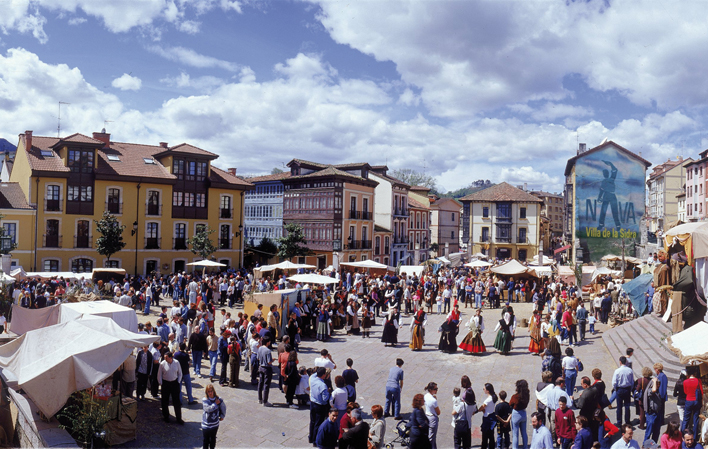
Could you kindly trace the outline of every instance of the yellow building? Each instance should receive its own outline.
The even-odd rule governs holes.
[[[163,273],[186,270],[186,263],[200,259],[188,249],[187,240],[203,226],[215,230],[210,239],[219,248],[211,257],[234,268],[242,264],[243,195],[252,185],[234,175],[211,165],[218,155],[184,143],[171,147],[166,143],[151,145],[113,142],[105,131],[88,136],[76,134],[62,138],[33,136],[31,130],[20,135],[10,181],[18,184],[27,202],[34,210],[32,223],[17,230],[18,248],[12,252],[13,258],[28,271],[69,271],[82,272],[105,266],[121,267],[134,274]],[[110,262],[95,251],[96,231],[94,220],[99,220],[105,210],[113,214],[126,229],[123,235],[126,247],[111,257]],[[14,209],[7,213],[3,223],[22,215]]]

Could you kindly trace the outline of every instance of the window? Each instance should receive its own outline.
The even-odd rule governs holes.
[[[183,179],[184,177],[185,161],[183,160],[175,159],[173,162],[173,175],[177,176],[178,179]]]
[[[521,207],[520,210],[520,218],[522,219],[526,219],[526,207]],[[556,208],[557,210],[559,209],[557,208]]]
[[[527,239],[527,229],[525,228],[519,228],[518,243],[526,243]]]
[[[356,211],[356,197],[351,197],[350,202],[350,210],[352,211]]]
[[[454,231],[451,231],[451,239],[454,239]]]
[[[222,195],[220,199],[220,218],[233,218],[232,216],[231,201],[231,197],[227,195]]]
[[[220,241],[219,245],[220,249],[231,249],[230,229],[230,225],[220,225]]]
[[[90,225],[88,220],[79,220],[77,223],[74,248],[86,248],[90,247],[89,230]]]
[[[362,209],[363,212],[368,212],[368,198],[363,198],[363,202]]]
[[[511,215],[511,203],[507,202],[500,202],[502,203],[497,203],[496,207],[497,217],[496,216],[497,221],[511,221],[512,216]]]
[[[197,171],[196,172],[196,176],[198,181],[202,181],[206,178],[208,170],[208,166],[206,162],[198,162],[196,167]]]
[[[482,242],[486,242],[489,241],[489,227],[483,227],[482,230],[481,240]]]
[[[200,224],[196,224],[195,229],[196,233],[199,233],[206,232],[207,228],[207,225],[202,223],[198,223]]]
[[[511,224],[496,224],[496,238],[498,242],[502,242],[511,243],[512,236],[511,231]]]
[[[93,269],[93,262],[91,259],[81,258],[76,259],[72,260],[72,272],[77,273],[91,272]]]
[[[195,180],[196,170],[197,163],[194,161],[189,161],[187,165],[187,174],[186,179],[189,180]]]
[[[92,190],[93,190],[92,186],[68,186],[68,191],[67,200],[74,202],[89,202],[93,201]]]
[[[110,154],[106,156],[109,161],[120,161],[120,160],[119,156]]]
[[[120,262],[117,260],[106,260],[104,264],[104,267],[107,268],[120,268]]]
[[[175,206],[179,207],[183,206],[184,200],[184,196],[183,192],[179,192],[175,191],[174,193],[173,191],[173,206]]]
[[[175,226],[174,249],[177,250],[182,250],[187,249],[186,240],[186,223],[176,223]]]
[[[4,231],[4,235],[10,237],[11,239],[11,244],[13,245],[17,244],[17,223],[4,223],[3,225]]]
[[[195,207],[202,208],[206,207],[206,194],[204,193],[198,193],[195,195],[196,201]]]
[[[56,185],[47,185],[46,190],[46,202],[45,211],[61,211],[60,192],[60,186]]]
[[[150,190],[149,189],[148,194],[147,215],[161,215],[160,210],[160,191]]]
[[[54,157],[54,152],[51,150],[40,150],[40,152],[41,156],[46,157]]]
[[[59,262],[60,261],[51,259],[49,260],[45,260],[43,265],[44,267],[44,271],[47,272],[58,272],[59,270]]]
[[[143,158],[145,164],[147,164],[154,165],[155,163],[154,159],[152,158]]]
[[[487,206],[483,207],[483,215],[482,213],[483,218],[488,218],[489,216],[489,207],[485,207]]]
[[[455,217],[455,213],[451,213],[451,219],[454,223]]]
[[[159,224],[155,222],[147,222],[146,226],[145,249],[159,249],[160,245],[159,244],[159,239],[158,235],[159,229]]]
[[[94,154],[92,150],[69,150],[68,161],[68,166],[72,172],[81,173],[91,173],[93,169],[94,163]]]
[[[118,214],[122,213],[121,207],[120,196],[120,189],[116,188],[108,188],[107,207],[107,211],[112,214]]]
[[[59,220],[49,219],[46,223],[45,243],[44,246],[47,247],[59,247]]]
[[[193,193],[184,193],[184,206],[187,207],[194,207],[195,203],[194,204],[195,194]]]

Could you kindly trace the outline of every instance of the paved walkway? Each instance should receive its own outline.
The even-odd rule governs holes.
[[[441,411],[441,417],[437,439],[439,448],[452,447],[451,405],[452,389],[459,385],[462,374],[470,376],[478,401],[483,397],[482,384],[491,382],[497,391],[506,390],[509,397],[513,394],[516,380],[527,379],[532,389],[540,379],[541,358],[528,353],[528,329],[519,327],[512,351],[508,356],[499,355],[492,347],[494,336],[493,329],[499,317],[499,310],[484,309],[486,331],[482,335],[489,351],[481,357],[463,353],[445,354],[437,350],[439,334],[437,330],[444,317],[433,315],[428,322],[426,343],[423,351],[412,352],[408,347],[410,317],[402,318],[406,326],[399,331],[399,341],[404,342],[395,348],[385,347],[380,341],[382,320],[378,318],[370,339],[364,339],[359,336],[347,336],[339,332],[328,343],[307,340],[301,344],[300,365],[312,366],[321,349],[327,347],[337,365],[336,375],[346,368],[345,359],[351,357],[360,377],[357,389],[358,401],[365,413],[365,419],[370,422],[369,408],[375,404],[385,405],[384,387],[389,371],[398,357],[403,358],[405,376],[402,394],[402,414],[406,420],[411,410],[412,397],[418,393],[424,393],[423,388],[431,380],[439,385],[438,399]],[[307,441],[309,414],[307,409],[297,410],[285,407],[284,395],[277,389],[277,377],[272,384],[270,400],[276,407],[266,408],[258,404],[256,388],[250,385],[248,374],[241,369],[241,388],[236,389],[216,387],[218,394],[226,400],[228,417],[222,422],[217,438],[217,447],[311,447]],[[183,408],[184,426],[163,423],[158,399],[139,403],[138,439],[126,446],[143,447],[201,447],[201,404]],[[592,368],[599,367],[603,372],[603,378],[609,386],[616,363],[612,361],[599,333],[576,347],[576,354],[583,362],[585,370],[582,374],[589,376]],[[473,418],[473,446],[481,443],[481,414]],[[518,322],[531,314],[531,304],[514,304]],[[207,379],[193,379],[194,398],[202,398]],[[397,421],[388,417],[385,442],[395,439],[394,430]],[[463,309],[462,323],[467,323],[472,309]],[[675,401],[667,404],[669,414],[675,412]],[[156,321],[154,316],[146,317],[140,316],[140,321]],[[641,441],[643,431],[637,430],[634,435]],[[458,344],[467,332],[461,329]],[[605,326],[599,325],[598,330],[603,331]]]

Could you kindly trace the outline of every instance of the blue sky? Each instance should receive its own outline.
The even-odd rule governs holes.
[[[656,1],[517,2],[469,2],[438,0],[337,1],[133,0],[100,3],[93,0],[0,0],[0,136],[16,143],[16,135],[29,128],[39,135],[56,135],[58,101],[70,103],[62,108],[62,134],[91,133],[105,126],[114,140],[156,144],[189,142],[221,155],[216,165],[238,168],[241,174],[261,174],[295,157],[326,162],[366,161],[395,168],[413,168],[434,175],[444,189],[457,189],[481,178],[555,191],[561,190],[565,160],[574,155],[579,141],[593,148],[606,137],[657,164],[675,156],[693,157],[708,145],[704,131],[708,81],[705,77],[708,5],[698,2],[665,3]]]

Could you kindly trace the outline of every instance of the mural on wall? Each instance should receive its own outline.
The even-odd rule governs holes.
[[[624,242],[626,256],[634,256],[641,239],[640,232],[640,222],[644,213],[645,185],[646,168],[643,162],[620,150],[616,146],[608,145],[607,147],[578,159],[576,166],[576,236],[580,241],[584,262],[597,262],[606,254],[621,254],[621,243]]]

